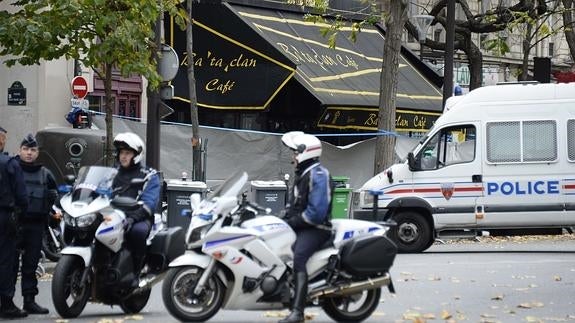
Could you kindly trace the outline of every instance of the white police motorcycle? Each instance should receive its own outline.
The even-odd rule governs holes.
[[[73,187],[61,198],[60,202],[65,223],[65,239],[70,242],[61,252],[61,256],[53,273],[52,286],[52,298],[56,311],[64,318],[73,318],[80,315],[88,301],[120,306],[125,313],[139,313],[147,304],[153,284],[159,282],[166,272],[168,263],[184,252],[184,232],[180,227],[165,229],[160,215],[156,214],[150,235],[147,240],[148,246],[145,265],[139,278],[139,285],[134,286],[135,276],[131,254],[123,247],[125,212],[140,207],[135,199],[123,197],[112,198],[112,183],[117,171],[113,168],[97,166],[81,167]],[[141,183],[142,179],[135,179],[132,184]]]
[[[244,171],[233,175],[212,194],[201,202],[199,194],[192,194],[191,203],[193,211],[190,225],[186,234],[187,252],[170,263],[170,269],[163,282],[162,293],[164,303],[170,314],[181,321],[202,322],[209,320],[221,309],[236,310],[271,310],[289,308],[293,287],[291,283],[293,256],[291,247],[296,238],[295,233],[283,219],[269,215],[255,216],[261,209],[256,205],[238,197],[249,176]],[[307,306],[320,306],[333,320],[340,321],[359,322],[368,318],[378,306],[382,286],[387,286],[390,292],[394,292],[389,270],[397,252],[395,244],[385,237],[388,226],[366,221],[337,219],[333,221],[333,239],[309,259],[307,266],[309,278]]]

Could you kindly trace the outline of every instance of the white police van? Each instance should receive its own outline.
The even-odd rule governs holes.
[[[369,218],[373,202],[370,190],[378,190],[382,192],[377,201],[382,214],[389,216],[398,223],[389,233],[402,252],[420,252],[430,247],[436,238],[475,236],[485,231],[492,235],[547,234],[561,233],[563,228],[575,227],[575,83],[565,84],[513,84],[482,87],[462,96],[452,97],[447,102],[445,111],[425,137],[403,163],[394,165],[367,181],[354,195],[352,210],[354,218]]]

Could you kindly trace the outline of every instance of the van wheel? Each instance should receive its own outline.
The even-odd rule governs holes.
[[[389,232],[389,236],[397,245],[399,252],[406,253],[415,253],[424,251],[432,245],[433,241],[431,229],[429,222],[419,213],[411,211],[402,211],[395,215],[393,218],[397,224],[396,226],[391,228]]]

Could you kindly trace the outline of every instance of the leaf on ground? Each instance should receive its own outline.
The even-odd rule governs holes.
[[[429,275],[428,280],[433,281],[439,281],[442,279],[438,276],[430,276]]]
[[[289,313],[288,311],[268,311],[264,312],[263,316],[268,317],[285,317],[290,314]]]
[[[536,317],[530,316],[526,316],[528,317],[525,317],[526,322],[535,323],[545,323],[544,321]]]
[[[441,313],[441,317],[443,320],[447,320],[452,318],[452,316],[448,311],[444,310],[442,310]]]
[[[561,276],[557,275],[556,275],[553,277],[554,281],[561,281],[562,280]]]
[[[499,301],[503,300],[504,296],[503,294],[499,294],[501,295],[497,295],[491,298],[491,300],[495,300]]]
[[[305,316],[305,320],[313,320],[317,315],[317,313],[308,312],[303,316]]]
[[[417,312],[409,311],[403,314],[403,319],[405,320],[409,320],[413,321],[417,319],[421,318],[421,314]]]
[[[544,305],[542,302],[534,301],[535,302],[526,303],[522,303],[517,306],[517,307],[522,308],[528,309],[533,308],[537,308],[544,307]]]
[[[529,284],[528,287],[531,288],[536,288],[539,286],[535,284]]]
[[[56,318],[55,323],[67,323],[70,321],[66,319],[57,319]]]
[[[496,316],[492,314],[491,314],[484,313],[480,315],[480,317],[485,318],[495,318]]]
[[[131,316],[127,316],[123,319],[128,320],[134,320],[139,321],[144,319],[145,318],[141,315],[129,315]]]
[[[423,318],[427,320],[434,320],[436,317],[434,313],[425,313],[427,314],[423,314]]]

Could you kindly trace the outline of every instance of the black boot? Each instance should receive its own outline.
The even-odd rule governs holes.
[[[295,293],[292,305],[292,309],[289,315],[285,318],[279,321],[278,323],[303,323],[305,320],[304,310],[306,302],[307,296],[307,284],[308,284],[306,272],[296,272],[295,277]]]
[[[20,318],[26,317],[27,315],[26,311],[24,311],[18,308],[13,302],[12,297],[4,296],[1,297],[0,317],[9,319]]]
[[[49,310],[46,308],[42,307],[36,303],[34,299],[36,297],[33,295],[27,295],[25,296],[24,297],[24,304],[23,308],[30,314],[48,314]]]

